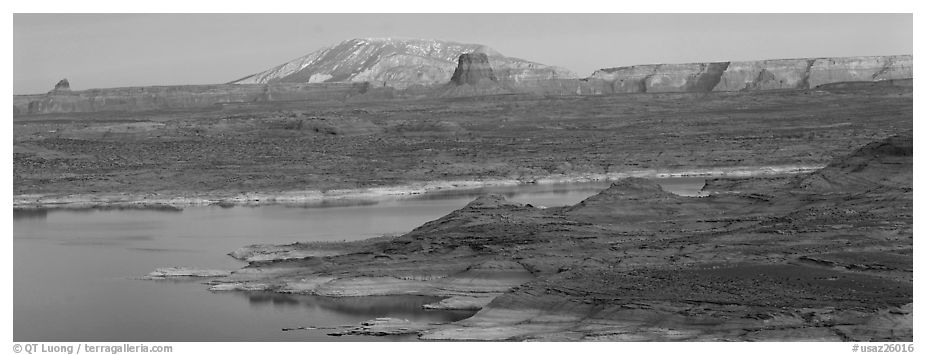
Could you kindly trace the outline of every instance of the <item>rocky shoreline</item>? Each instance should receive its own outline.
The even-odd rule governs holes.
[[[619,180],[603,191],[573,206],[543,209],[508,201],[497,195],[486,195],[439,219],[427,223],[404,235],[336,243],[299,243],[282,246],[255,245],[240,249],[230,254],[250,265],[209,282],[212,291],[260,291],[340,297],[410,294],[447,297],[425,308],[479,310],[473,317],[446,324],[422,324],[391,318],[375,319],[332,335],[378,335],[415,334],[422,340],[454,340],[757,341],[912,341],[912,151],[912,137],[897,136],[867,145],[815,172],[772,178],[760,177],[714,181],[711,196],[697,198],[672,195],[648,180],[632,177]]]
[[[439,191],[463,192],[476,189],[531,184],[561,184],[612,181],[628,177],[654,178],[689,177],[744,177],[788,175],[813,171],[823,167],[814,165],[782,165],[757,167],[749,166],[666,171],[654,170],[631,171],[626,173],[553,175],[528,179],[497,179],[424,182],[396,186],[350,189],[236,193],[232,192],[186,193],[156,193],[136,194],[126,193],[110,194],[102,193],[62,195],[54,194],[32,194],[14,195],[13,200],[13,209],[87,209],[91,208],[158,209],[181,210],[186,207],[214,205],[222,207],[276,205],[300,206],[326,203],[349,202],[358,203],[387,199],[406,198]]]

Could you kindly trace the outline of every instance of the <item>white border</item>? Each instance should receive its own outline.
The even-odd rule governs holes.
[[[243,13],[307,12],[322,13],[346,12],[386,13],[468,12],[478,13],[521,12],[556,13],[611,12],[688,12],[695,13],[718,12],[888,12],[914,13],[914,58],[919,58],[921,46],[916,45],[919,18],[914,1],[835,1],[829,2],[788,0],[765,2],[759,6],[747,1],[709,1],[607,2],[603,1],[535,2],[504,2],[488,0],[474,0],[453,2],[415,1],[384,1],[360,0],[336,2],[287,1],[279,0],[198,2],[186,0],[164,0],[144,2],[47,0],[43,1],[19,1],[8,5],[12,10],[3,20],[5,47],[10,49],[6,57],[9,69],[2,84],[6,89],[6,107],[12,107],[12,13],[45,12],[77,13],[98,12],[220,12]],[[469,354],[476,352],[499,353],[532,352],[560,354],[586,352],[602,354],[670,352],[674,353],[749,354],[777,354],[796,353],[819,354],[850,354],[852,343],[612,343],[598,344],[576,343],[389,343],[166,343],[175,346],[174,354],[294,352],[305,353],[345,353],[362,352],[370,354],[412,353]],[[8,109],[6,129],[7,144],[3,145],[3,180],[7,189],[7,201],[12,201],[12,113]],[[12,285],[13,250],[11,210],[6,221],[4,245],[7,251],[7,271],[2,276],[5,285]],[[12,347],[12,286],[3,294],[3,308],[11,319],[4,329],[8,346]],[[922,317],[915,317],[914,339],[922,339],[919,329],[923,327]],[[916,282],[914,295],[922,295],[922,290]],[[918,117],[918,106],[915,99],[913,117]],[[915,158],[923,155],[922,149],[915,148]],[[915,175],[917,183],[922,174],[917,167]],[[919,87],[921,79],[915,78],[915,86]],[[914,128],[920,124],[914,119]]]

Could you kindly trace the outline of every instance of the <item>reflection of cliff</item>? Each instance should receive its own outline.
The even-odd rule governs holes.
[[[408,319],[447,322],[457,321],[471,316],[475,311],[444,310],[438,311],[426,311],[421,307],[426,304],[440,301],[443,297],[394,295],[388,296],[349,297],[338,298],[304,295],[295,295],[265,292],[254,292],[250,293],[238,293],[247,297],[252,307],[271,305],[277,308],[305,308],[322,309],[344,315],[361,317],[365,319],[379,317],[395,317]]]

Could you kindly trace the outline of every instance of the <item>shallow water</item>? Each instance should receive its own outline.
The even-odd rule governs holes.
[[[410,340],[414,337],[331,337],[324,335],[332,330],[300,330],[284,332],[280,329],[307,326],[330,327],[353,324],[376,317],[394,317],[434,322],[453,321],[470,316],[468,312],[426,311],[420,305],[437,301],[436,297],[398,296],[337,299],[264,293],[212,293],[198,281],[149,281],[136,279],[161,266],[183,266],[234,270],[245,265],[225,254],[239,247],[254,243],[283,244],[301,241],[355,240],[405,232],[466,205],[476,195],[488,192],[505,194],[510,200],[542,206],[572,205],[608,186],[609,182],[518,186],[429,194],[411,198],[333,207],[297,208],[278,206],[246,207],[192,207],[179,212],[144,210],[59,210],[14,212],[14,341],[317,341]],[[705,181],[701,178],[657,179],[667,191],[695,196]]]

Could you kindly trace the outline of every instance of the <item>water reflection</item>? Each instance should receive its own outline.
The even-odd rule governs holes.
[[[246,297],[251,307],[260,308],[268,306],[281,309],[303,308],[324,310],[336,313],[340,315],[371,319],[381,317],[390,317],[425,322],[446,323],[453,322],[467,318],[473,315],[476,311],[458,310],[427,310],[422,308],[423,305],[438,302],[445,297],[423,296],[379,296],[357,297],[329,297],[302,295],[283,294],[268,292],[239,292],[235,293]]]
[[[347,199],[335,199],[331,200],[326,200],[306,202],[297,203],[289,202],[279,203],[288,207],[307,208],[329,208],[346,207],[373,206],[378,204],[381,202],[377,200]],[[250,205],[237,205],[233,203],[225,202],[221,202],[210,205],[225,208],[241,207],[256,208],[262,208],[267,205],[256,204]]]
[[[13,208],[13,220],[38,219],[46,219],[50,213],[63,212],[70,214],[91,215],[103,212],[135,211],[144,212],[152,211],[157,212],[163,212],[182,213],[183,209],[178,207],[169,205],[153,204],[154,205],[134,206],[108,206],[86,207],[73,208],[69,207],[65,208]]]
[[[504,196],[509,199],[524,195],[541,194],[559,196],[568,195],[578,193],[589,193],[589,195],[596,193],[608,187],[610,183],[594,182],[596,183],[568,184],[523,185],[514,186],[494,187],[489,187],[461,190],[439,190],[420,195],[416,195],[411,199],[420,200],[441,200],[451,198],[475,198],[487,194],[496,194]]]
[[[43,219],[47,218],[48,213],[48,209],[13,209],[13,216],[14,220],[37,219]]]
[[[187,249],[165,248],[145,248],[134,247],[126,249],[131,250],[145,252],[157,253],[180,252],[195,252],[198,250]]]

